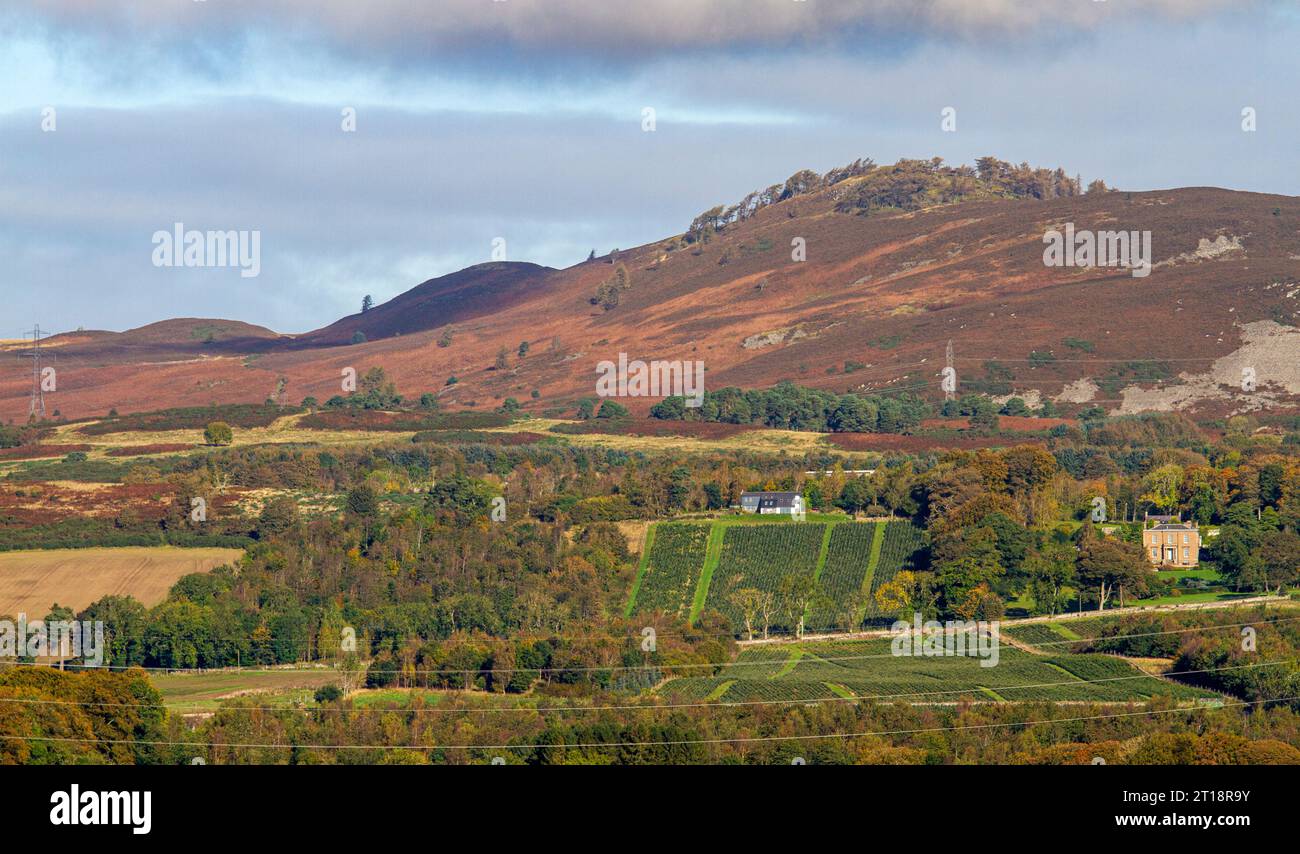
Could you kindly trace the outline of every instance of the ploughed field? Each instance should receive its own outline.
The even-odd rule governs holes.
[[[964,701],[1141,702],[1160,695],[1182,702],[1213,699],[1219,695],[1142,672],[1121,658],[1107,655],[1058,653],[1035,655],[1001,642],[995,666],[982,667],[979,656],[933,656],[893,655],[889,637],[860,640],[789,643],[749,646],[715,677],[678,677],[665,683],[657,692],[667,698],[729,702],[823,700],[838,698],[926,704]]]
[[[130,595],[148,608],[163,601],[172,585],[184,575],[209,571],[221,565],[233,563],[241,556],[242,550],[225,548],[182,548],[162,546],[0,552],[0,615],[14,616],[23,612],[31,619],[43,618],[55,603],[78,611],[107,595]]]
[[[626,611],[630,614],[659,612],[696,617],[702,608],[719,611],[731,619],[738,632],[742,627],[740,612],[732,600],[737,590],[752,588],[778,595],[783,579],[795,574],[814,577],[817,592],[805,617],[805,628],[812,631],[855,628],[862,620],[889,622],[876,606],[875,593],[901,570],[912,566],[924,542],[922,530],[906,521],[855,522],[851,521],[797,522],[787,519],[760,520],[744,517],[706,522],[670,522],[654,524],[648,533],[645,551]],[[788,619],[778,618],[769,629],[788,633]]]

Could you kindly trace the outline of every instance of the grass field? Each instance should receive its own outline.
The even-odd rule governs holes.
[[[787,452],[800,454],[827,447],[827,434],[756,427],[733,436],[711,439],[682,436],[654,436],[552,433],[549,438],[568,444],[614,448],[623,451],[710,453],[728,450],[778,453]],[[302,424],[308,413],[285,415],[264,427],[235,427],[232,445],[236,447],[266,444],[347,445],[401,441],[409,441],[417,430],[311,429]],[[183,444],[203,448],[203,429],[137,430],[97,435],[80,432],[86,424],[76,423],[58,427],[47,441],[52,444],[91,444],[90,459],[103,459],[112,449],[155,444]],[[557,419],[525,418],[510,426],[481,428],[486,433],[526,431],[545,434],[553,425],[585,423]]]
[[[298,423],[307,415],[295,414],[282,417],[265,427],[234,428],[232,445],[236,447],[273,443],[338,445],[408,440],[416,431],[395,432],[358,429],[318,430],[301,427]],[[75,442],[92,444],[95,448],[87,454],[92,459],[102,457],[115,448],[156,444],[183,444],[205,449],[203,429],[190,429],[130,431],[100,435],[88,435],[79,431],[81,424],[70,424],[58,428],[48,441],[53,444],[72,440],[65,437],[75,437]]]
[[[152,606],[162,601],[175,581],[185,574],[208,571],[220,565],[235,562],[243,552],[237,549],[205,548],[161,547],[97,548],[0,552],[0,615],[27,614],[30,619],[43,618],[55,603],[78,610],[107,595],[130,595],[146,606]]]
[[[1222,602],[1248,598],[1259,594],[1250,592],[1216,591],[1212,592],[1182,593],[1175,595],[1161,596],[1138,600],[1131,600],[1125,604],[1129,605],[1150,606]]]
[[[150,673],[150,680],[163,696],[163,701],[179,714],[215,711],[222,700],[237,696],[254,694],[265,697],[265,705],[290,705],[296,702],[312,702],[316,689],[324,685],[339,682],[338,674],[333,670],[322,668],[318,671],[288,670],[226,670],[195,673]]]
[[[705,606],[713,576],[721,559],[722,546],[727,528],[722,524],[715,523],[710,531],[705,556],[704,566],[692,600],[690,614],[690,623],[694,623]]]
[[[622,435],[609,433],[555,433],[554,435],[573,445],[607,447],[625,451],[707,453],[730,450],[800,454],[827,447],[827,434],[757,427],[725,438],[700,438],[687,435],[671,436]],[[584,423],[558,419],[534,418],[517,423],[513,429],[545,432],[555,425],[569,424],[578,425]]]
[[[1063,652],[1037,656],[1002,643],[997,666],[981,667],[979,658],[892,656],[890,639],[812,642],[748,647],[716,676],[677,678],[666,683],[658,692],[665,696],[735,702],[833,699],[847,696],[914,703],[951,703],[962,699],[1018,701],[1105,702],[1143,701],[1157,695],[1184,701],[1216,698],[1212,693],[1146,674],[1122,659],[1105,655],[1075,655]]]
[[[1250,592],[1237,592],[1228,588],[1232,581],[1223,577],[1217,569],[1209,565],[1189,570],[1157,570],[1152,579],[1161,581],[1174,580],[1178,585],[1174,594],[1153,595],[1143,599],[1126,598],[1124,605],[1130,607],[1226,602],[1258,595]],[[1033,597],[1026,591],[1019,596],[1007,602],[1007,615],[1012,617],[1035,616]],[[1078,596],[1076,589],[1066,584],[1062,589],[1068,599]],[[1112,599],[1107,607],[1120,607],[1118,599]],[[1072,613],[1076,610],[1076,605],[1071,605],[1068,610]],[[1203,586],[1187,586],[1197,583]]]

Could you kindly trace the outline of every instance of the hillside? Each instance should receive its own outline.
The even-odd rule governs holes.
[[[426,282],[382,305],[291,340],[251,326],[243,335],[194,341],[195,320],[153,339],[144,329],[130,333],[130,347],[103,333],[89,333],[60,347],[57,406],[67,417],[218,402],[259,402],[283,386],[286,401],[336,395],[341,368],[383,366],[407,396],[436,390],[445,405],[494,406],[511,395],[538,412],[593,395],[596,363],[626,353],[629,358],[704,360],[709,388],[770,386],[783,379],[834,391],[911,389],[936,398],[946,342],[953,340],[961,390],[1051,398],[1072,406],[1099,404],[1113,411],[1177,408],[1228,411],[1293,403],[1300,390],[1296,300],[1300,287],[1300,199],[1210,188],[1084,193],[1058,171],[1032,170],[983,184],[973,170],[942,172],[899,189],[898,172],[841,170],[841,174],[808,180],[789,196],[776,184],[762,205],[753,201],[707,213],[677,236],[559,270],[521,263],[484,264]],[[1069,223],[1079,230],[1151,231],[1153,271],[1142,279],[1119,267],[1045,267],[1043,234]],[[16,370],[0,381],[0,412],[24,416],[30,377]],[[627,279],[613,306],[593,303],[622,270]],[[1237,391],[1244,366],[1255,368],[1260,391],[1249,397]],[[795,243],[806,247],[806,261],[791,259]],[[494,365],[503,347],[509,355],[504,371]],[[643,414],[652,400],[635,400],[632,411]]]
[[[556,272],[551,268],[529,263],[492,262],[473,266],[449,275],[431,279],[368,311],[349,316],[319,330],[297,337],[294,347],[305,347],[350,344],[358,331],[370,341],[391,337],[429,331],[492,314],[543,295],[548,273]]]

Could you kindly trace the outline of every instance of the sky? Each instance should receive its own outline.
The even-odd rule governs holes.
[[[289,333],[317,328],[358,310],[364,294],[381,303],[429,278],[504,256],[557,267],[682,232],[697,213],[810,168],[822,171],[866,156],[884,164],[905,156],[968,164],[983,155],[1055,168],[1130,190],[1205,185],[1298,195],[1300,3],[1261,0],[566,0],[5,0],[0,18],[0,340],[29,329],[126,329],[173,317],[215,317],[247,321]],[[184,229],[258,232],[261,266],[254,277],[234,266],[158,266],[154,235]],[[944,108],[955,110],[956,130],[943,129]],[[1243,131],[1242,112],[1254,110],[1255,131]]]

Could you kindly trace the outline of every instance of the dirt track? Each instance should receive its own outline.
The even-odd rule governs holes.
[[[1151,606],[1142,606],[1108,609],[1103,611],[1089,610],[1081,612],[1050,616],[1039,616],[999,621],[1003,628],[1036,623],[1059,621],[1068,622],[1075,619],[1128,614],[1226,608],[1265,603],[1281,604],[1294,602],[1289,597],[1283,596],[1264,595],[1224,601]],[[859,632],[820,634],[805,634],[801,640],[790,636],[772,637],[767,639],[739,640],[737,645],[744,646],[789,643],[808,641],[847,640],[886,637],[892,637],[893,633],[886,629]]]

